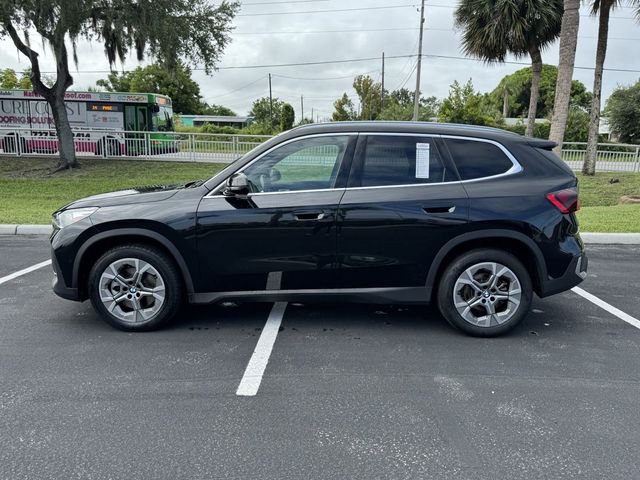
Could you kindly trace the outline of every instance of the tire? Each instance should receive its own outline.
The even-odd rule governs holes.
[[[103,146],[106,147],[106,154],[107,158],[118,157],[122,155],[120,148],[120,144],[116,138],[110,137],[104,137],[96,143],[96,156],[103,156]]]
[[[480,337],[494,337],[510,331],[522,321],[529,311],[533,294],[532,283],[527,271],[521,262],[513,255],[504,251],[492,249],[475,249],[459,256],[447,266],[439,285],[437,295],[437,302],[440,312],[451,325],[470,335]]]
[[[2,141],[2,145],[4,153],[17,153],[17,145],[18,137],[14,134],[10,134],[3,137]]]
[[[132,244],[115,247],[104,253],[94,265],[89,274],[89,297],[94,308],[106,322],[118,329],[126,331],[149,331],[158,329],[169,323],[177,314],[183,304],[183,291],[181,274],[172,259],[158,249],[144,245]]]

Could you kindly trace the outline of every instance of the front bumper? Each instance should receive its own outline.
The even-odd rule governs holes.
[[[53,273],[52,286],[54,293],[62,298],[69,300],[77,301],[81,301],[78,290],[77,288],[72,288],[65,285],[64,281],[63,276],[59,274],[60,270],[56,258],[52,248],[51,254]]]
[[[569,290],[582,282],[587,277],[588,261],[588,256],[583,252],[581,255],[574,257],[564,274],[560,277],[543,281],[541,286],[539,295],[541,298],[546,297]]]

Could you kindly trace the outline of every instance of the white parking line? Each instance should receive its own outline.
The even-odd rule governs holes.
[[[37,264],[18,271],[6,276],[0,278],[0,285],[26,274],[44,267],[51,264],[51,260],[48,260]]]
[[[242,396],[255,396],[259,388],[276,339],[287,304],[286,302],[278,302],[273,306],[265,326],[263,330],[235,395]]]
[[[624,321],[637,328],[640,329],[640,320],[637,319],[613,306],[597,297],[582,289],[578,287],[574,287],[572,291],[619,318]]]
[[[278,333],[287,306],[287,302],[279,302],[274,304],[244,374],[236,393],[239,396],[255,396],[258,391]],[[270,272],[267,279],[266,290],[276,290],[280,289],[282,276],[282,272]]]

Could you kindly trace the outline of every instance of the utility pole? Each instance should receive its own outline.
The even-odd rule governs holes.
[[[270,108],[270,132],[273,133],[273,127],[274,129],[273,120],[273,107],[272,86],[272,76],[269,72],[268,78],[269,76],[269,88]]]
[[[421,74],[422,53],[423,49],[423,37],[425,17],[425,0],[422,0],[421,5],[420,34],[419,32],[419,46],[418,57],[417,70],[416,87],[414,95],[414,108],[413,121],[417,121],[419,113],[420,92]]]
[[[303,95],[301,95],[301,124],[304,120],[304,104]]]
[[[382,74],[381,95],[381,112],[384,108],[385,85],[385,54],[386,53],[382,52]]]

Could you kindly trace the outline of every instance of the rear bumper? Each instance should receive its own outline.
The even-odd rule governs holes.
[[[543,281],[540,290],[539,295],[541,298],[546,297],[569,290],[582,282],[586,278],[588,266],[588,256],[583,252],[581,255],[574,257],[564,274],[560,277]]]

